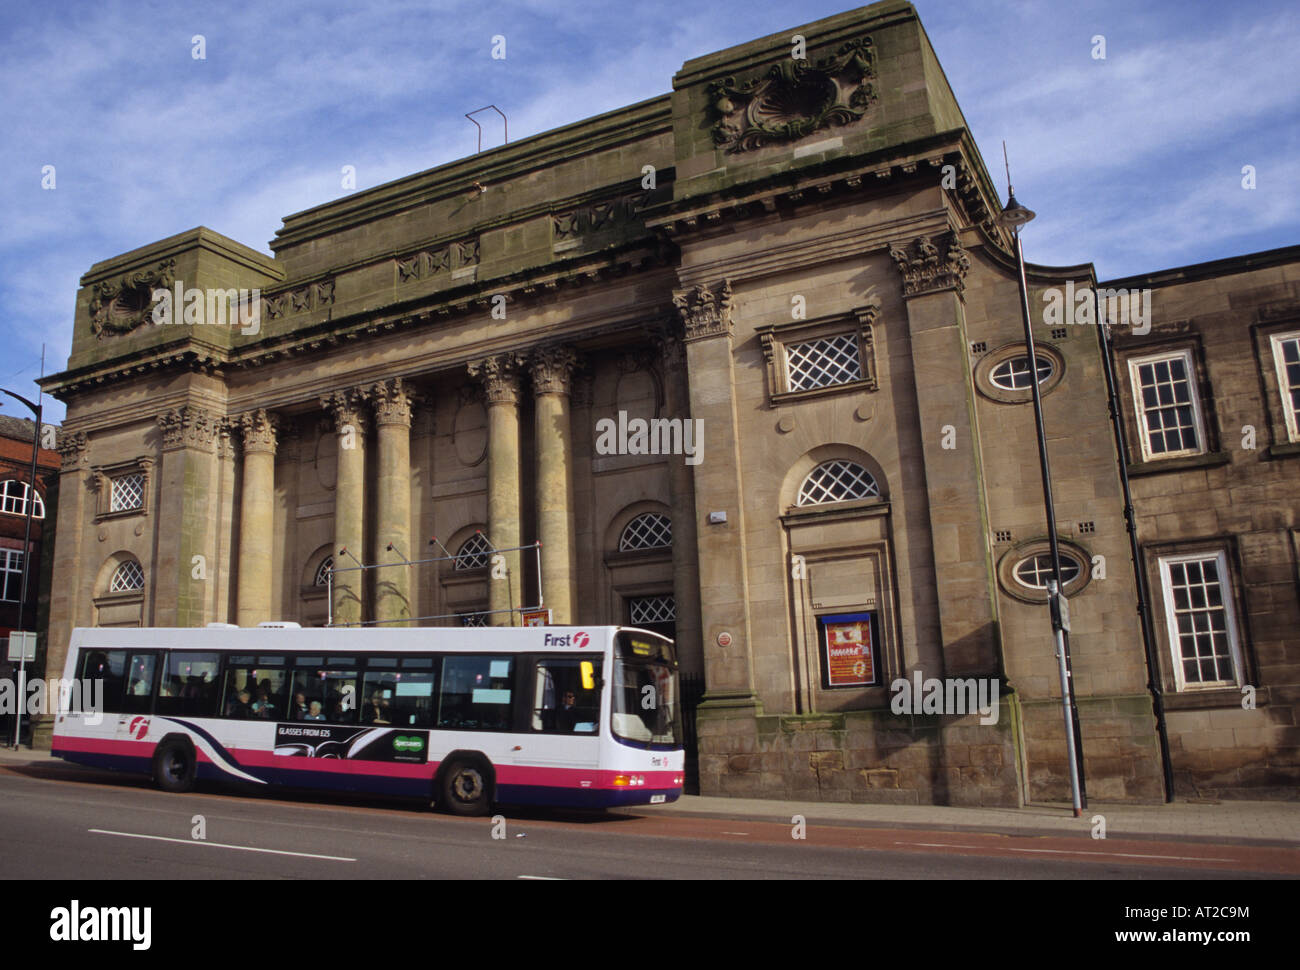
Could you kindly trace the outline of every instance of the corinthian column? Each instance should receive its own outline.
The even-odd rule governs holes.
[[[321,406],[334,417],[338,437],[335,500],[335,540],[332,553],[336,570],[356,565],[352,558],[364,562],[363,534],[365,493],[364,489],[366,416],[364,410],[366,392],[355,388],[335,392],[321,398]],[[335,572],[332,582],[332,618],[334,623],[357,623],[363,619],[363,574],[361,570]]]
[[[575,623],[573,579],[574,521],[572,507],[572,441],[569,414],[571,377],[578,360],[571,348],[553,347],[536,351],[530,362],[535,398],[535,436],[537,455],[537,507],[538,537],[542,544],[542,579],[545,604],[552,609],[553,623],[564,624]]]
[[[520,433],[518,409],[521,368],[525,360],[520,354],[506,353],[469,362],[469,374],[482,382],[487,400],[489,425],[488,538],[499,549],[517,548],[522,542],[520,502]],[[512,611],[522,604],[523,577],[520,552],[503,553],[503,570],[496,562],[491,566],[489,584],[489,608],[494,611]],[[488,621],[493,625],[514,625],[516,614],[493,611]]]
[[[398,378],[374,384],[371,389],[378,438],[377,553],[377,561],[388,566],[376,572],[375,615],[378,621],[410,620],[411,614],[411,583],[410,568],[400,564],[413,553],[410,538],[410,492],[411,488],[410,437],[412,395],[408,386]],[[392,626],[407,625],[403,623],[386,623]]]
[[[273,530],[274,524],[274,464],[278,418],[262,408],[239,417],[243,441],[243,465],[237,582],[237,621],[240,626],[255,626],[260,622],[277,619],[271,612]]]

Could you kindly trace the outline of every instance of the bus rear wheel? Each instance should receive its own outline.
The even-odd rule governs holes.
[[[489,784],[487,771],[480,762],[459,759],[448,766],[442,776],[440,806],[454,814],[465,816],[478,816],[487,814],[490,809]]]
[[[196,771],[195,757],[192,748],[184,742],[176,739],[162,741],[154,756],[154,779],[159,788],[165,791],[176,793],[188,792],[193,788]]]

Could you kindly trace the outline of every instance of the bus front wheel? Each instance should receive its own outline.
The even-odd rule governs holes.
[[[459,760],[449,765],[442,775],[440,804],[444,809],[458,815],[467,816],[487,815],[491,805],[488,774],[484,766],[477,761]]]
[[[165,791],[176,793],[188,792],[193,788],[196,771],[195,757],[192,748],[182,740],[170,739],[161,743],[154,757],[154,779],[159,788]]]

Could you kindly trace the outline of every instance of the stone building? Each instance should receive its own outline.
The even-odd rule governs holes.
[[[686,62],[668,94],[288,216],[266,256],[201,227],[94,265],[82,280],[68,368],[44,382],[67,405],[50,659],[75,625],[197,625],[215,621],[504,623],[543,596],[557,623],[654,623],[676,635],[683,671],[704,678],[697,723],[699,784],[704,792],[892,802],[1014,805],[1066,794],[1064,731],[1046,603],[1047,542],[1029,388],[1039,379],[1049,429],[1087,780],[1091,796],[1157,801],[1164,795],[1116,454],[1095,328],[1041,326],[1035,364],[1025,350],[1011,237],[994,223],[1000,199],[912,5],[891,0]],[[992,709],[894,710],[898,678],[992,684]],[[1095,283],[1088,264],[1028,270],[1033,291]],[[426,559],[445,549],[455,558],[413,567],[332,573],[332,566]],[[260,313],[223,325],[210,319],[240,289]]]
[[[1295,798],[1300,790],[1300,521],[1300,245],[1109,282],[1106,289],[1150,292],[1150,333],[1119,327],[1113,353],[1125,423],[1127,454],[1154,636],[1162,660],[1157,674],[1164,691],[1176,791],[1182,795]]]

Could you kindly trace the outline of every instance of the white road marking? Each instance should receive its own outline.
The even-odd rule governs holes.
[[[355,862],[355,858],[344,857],[261,848],[211,842],[204,840],[175,838],[152,835],[129,833],[97,829],[91,829],[87,832],[101,834],[178,843],[190,845],[199,845],[224,848],[236,850],[336,861]]]
[[[746,832],[722,831],[721,834],[735,835],[742,836],[750,834]]]
[[[1159,859],[1183,861],[1204,861],[1230,863],[1234,860],[1211,857],[1192,857],[1165,855],[1095,852],[1088,850],[1059,850],[1022,848],[998,846],[1000,850],[1026,853],[1083,855],[1089,857],[1133,858],[1146,859]],[[894,844],[948,848],[984,849],[990,847],[944,843],[920,843],[898,841]]]
[[[545,881],[569,881],[562,877],[554,877],[531,875],[520,875],[516,878],[522,880]]]

